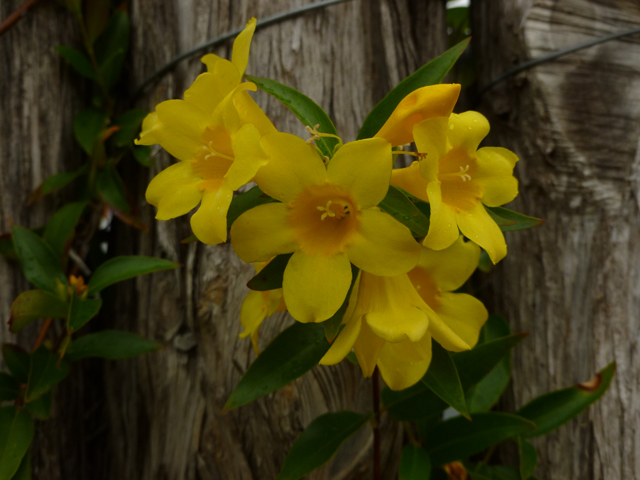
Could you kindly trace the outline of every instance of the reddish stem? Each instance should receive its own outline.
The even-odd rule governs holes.
[[[4,34],[10,27],[18,21],[37,0],[26,0],[19,8],[3,21],[0,24],[0,35]]]
[[[374,437],[374,480],[381,480],[381,449],[380,426],[380,394],[379,375],[377,367],[376,367],[373,374],[373,405],[375,414]]]
[[[46,318],[40,330],[37,338],[32,348],[32,353],[43,343],[46,336],[46,334],[51,324],[53,319],[51,318]]]

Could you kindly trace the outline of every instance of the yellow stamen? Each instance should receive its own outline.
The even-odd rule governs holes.
[[[467,173],[469,169],[469,165],[464,166],[466,167],[459,166],[460,170],[459,172],[444,174],[440,174],[439,177],[441,178],[451,176],[457,176],[461,178],[463,182],[470,181],[471,181],[471,176]]]
[[[205,152],[209,152],[204,156],[204,160],[207,160],[212,157],[218,157],[222,158],[226,160],[233,161],[234,159],[215,150],[213,145],[213,141],[210,141],[207,146],[202,147]]]
[[[319,211],[323,212],[321,216],[321,220],[324,220],[328,217],[340,219],[345,217],[349,213],[348,206],[340,205],[337,210],[331,208],[334,201],[328,200],[326,206],[318,206],[315,208]],[[343,207],[340,209],[339,207]]]

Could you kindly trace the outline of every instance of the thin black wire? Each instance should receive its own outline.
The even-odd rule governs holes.
[[[232,30],[190,50],[181,54],[156,71],[138,86],[131,98],[133,99],[137,98],[144,88],[155,80],[168,72],[183,60],[204,50],[222,43],[238,35],[245,27]],[[310,11],[349,1],[350,0],[327,0],[312,4],[282,13],[274,15],[263,20],[258,21],[256,25],[256,30],[302,15]]]
[[[574,46],[566,49],[557,51],[523,63],[504,73],[493,80],[479,91],[478,96],[480,96],[498,84],[510,77],[520,72],[534,67],[541,64],[580,50],[626,36],[640,33],[640,27],[622,31],[605,36],[583,43]]]

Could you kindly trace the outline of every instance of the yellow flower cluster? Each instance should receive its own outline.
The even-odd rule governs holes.
[[[165,220],[185,214],[200,204],[190,223],[197,238],[208,245],[224,242],[227,237],[226,214],[235,190],[252,180],[275,201],[245,211],[231,226],[231,242],[239,257],[259,269],[279,254],[292,254],[284,272],[282,290],[249,293],[242,307],[241,320],[245,330],[240,336],[250,336],[257,351],[257,330],[266,316],[285,309],[299,322],[322,322],[333,317],[345,301],[352,283],[352,264],[359,269],[341,331],[320,363],[335,364],[353,350],[366,377],[378,367],[386,383],[393,389],[405,389],[420,380],[430,364],[432,338],[451,352],[473,348],[488,314],[482,303],[468,294],[453,292],[463,285],[477,266],[482,246],[495,264],[507,254],[503,235],[483,206],[500,206],[517,196],[517,182],[512,173],[517,157],[507,149],[478,146],[490,129],[485,117],[475,112],[452,114],[461,86],[448,83],[420,88],[404,98],[374,138],[340,144],[331,159],[322,156],[312,142],[278,131],[246,92],[257,88],[252,82],[242,82],[256,19],[252,19],[235,41],[231,63],[212,54],[202,57],[208,71],[199,76],[181,99],[160,103],[144,122],[139,144],[159,144],[181,161],[158,174],[147,188],[147,200],[158,208],[157,219]],[[420,244],[409,229],[379,208],[391,184],[431,204],[430,229]],[[406,168],[393,170],[393,148],[415,142],[418,160]],[[311,141],[323,135],[316,126]]]

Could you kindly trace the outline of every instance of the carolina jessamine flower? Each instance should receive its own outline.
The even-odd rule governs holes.
[[[501,147],[485,147],[478,149],[479,144],[489,132],[489,124],[485,117],[476,112],[466,112],[459,115],[453,114],[448,118],[430,118],[414,126],[413,133],[417,149],[422,158],[407,168],[394,170],[391,183],[430,203],[431,214],[429,231],[422,244],[436,250],[448,247],[459,237],[458,228],[465,236],[485,249],[494,263],[505,257],[507,249],[502,232],[483,206],[496,207],[509,202],[515,198],[518,192],[518,184],[512,172],[518,158],[513,152]]]
[[[433,251],[423,247],[420,260],[417,266],[407,274],[387,278],[363,273],[350,301],[356,301],[354,309],[345,315],[344,328],[320,363],[327,365],[339,363],[353,348],[365,377],[371,376],[377,365],[384,380],[392,390],[402,390],[418,382],[426,373],[432,357],[431,343],[432,338],[449,351],[469,350],[477,343],[480,329],[488,317],[488,313],[480,301],[469,295],[450,293],[462,285],[476,268],[480,252],[479,247],[471,242],[465,243],[461,237],[450,247],[441,251]]]
[[[212,54],[205,55],[202,59],[209,71],[198,76],[190,88],[185,92],[184,100],[168,100],[157,105],[156,110],[145,118],[140,138],[136,143],[142,145],[158,144],[181,161],[165,169],[152,180],[146,192],[146,200],[158,208],[156,219],[167,220],[187,213],[199,204],[199,210],[191,217],[191,226],[198,239],[207,244],[216,244],[226,241],[226,214],[232,198],[232,192],[252,179],[261,163],[234,162],[236,155],[259,160],[259,141],[262,135],[276,131],[270,121],[248,94],[247,90],[257,90],[255,84],[248,82],[240,83],[247,64],[250,44],[256,22],[253,18],[235,41],[231,62]]]
[[[391,145],[385,140],[377,138],[348,143],[338,150],[326,168],[316,150],[301,139],[285,132],[264,136],[261,143],[270,161],[257,172],[256,181],[262,190],[273,198],[282,202],[262,205],[247,211],[236,220],[231,229],[232,244],[240,258],[248,262],[265,261],[279,254],[292,253],[283,276],[283,293],[288,310],[295,319],[304,322],[321,322],[331,317],[343,303],[352,279],[350,262],[366,272],[388,276],[407,272],[417,264],[421,249],[407,228],[375,207],[387,194],[391,172]]]

